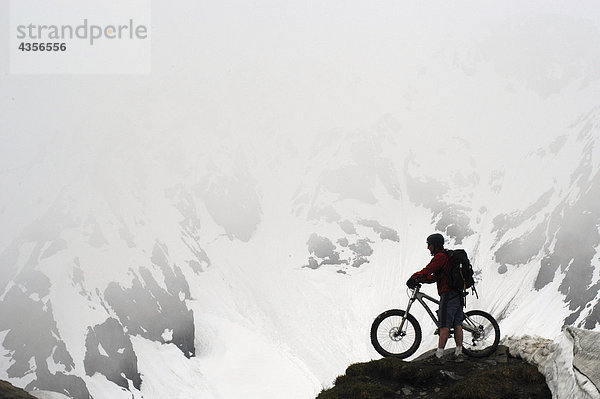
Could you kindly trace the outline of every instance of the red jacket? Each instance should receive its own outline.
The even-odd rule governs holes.
[[[415,273],[410,277],[413,279],[417,279],[422,283],[430,283],[437,282],[437,286],[438,294],[446,293],[451,291],[449,283],[450,263],[447,255],[444,250],[438,250],[434,255],[430,263],[423,269]]]

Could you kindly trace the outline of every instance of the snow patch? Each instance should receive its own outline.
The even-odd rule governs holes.
[[[28,393],[36,398],[41,399],[70,399],[69,397],[63,394],[55,392],[49,391],[37,390],[33,390],[35,391],[29,391]]]
[[[165,329],[161,335],[161,336],[165,342],[169,342],[172,341],[173,337],[173,330],[171,329]]]
[[[555,340],[534,336],[527,335],[519,337],[514,336],[505,338],[504,343],[509,349],[511,355],[520,357],[528,362],[537,366],[539,371],[544,375],[554,398],[567,399],[600,399],[600,393],[591,380],[579,371],[574,365],[576,349],[574,351],[575,341],[570,331],[578,330],[568,326]],[[595,346],[596,358],[599,360],[600,348]],[[600,362],[597,362],[597,368],[600,368]]]
[[[98,351],[102,356],[109,357],[108,353],[105,350],[102,345],[102,344],[99,343],[98,346]]]

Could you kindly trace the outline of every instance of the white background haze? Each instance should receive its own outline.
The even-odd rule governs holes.
[[[377,358],[367,339],[371,318],[387,308],[405,306],[404,281],[429,260],[423,241],[435,229],[437,213],[423,200],[430,192],[405,194],[409,185],[401,178],[396,199],[374,183],[375,202],[351,201],[331,194],[355,190],[353,177],[338,182],[330,171],[352,159],[349,148],[377,149],[377,155],[392,160],[396,176],[406,172],[417,182],[463,178],[451,195],[470,195],[471,217],[484,231],[449,240],[474,252],[483,277],[479,306],[502,318],[503,334],[528,333],[554,338],[570,313],[558,278],[537,291],[533,288],[542,252],[508,266],[491,256],[501,243],[495,216],[520,214],[550,189],[555,189],[544,211],[509,232],[516,241],[565,197],[574,202],[578,190],[569,191],[586,146],[574,137],[582,130],[578,122],[600,105],[600,8],[596,1],[328,1],[185,1],[175,3],[152,1],[152,73],[145,75],[10,75],[6,31],[0,35],[0,208],[0,253],[6,251],[67,192],[66,210],[82,220],[92,214],[107,236],[104,252],[87,251],[65,227],[68,256],[80,258],[89,286],[104,289],[113,278],[124,286],[131,283],[127,268],[142,264],[155,241],[166,243],[170,262],[182,265],[188,262],[168,189],[193,191],[196,184],[215,171],[240,177],[240,186],[255,187],[260,219],[255,228],[245,229],[243,219],[231,230],[224,229],[208,204],[198,212],[202,229],[197,244],[206,250],[212,266],[204,273],[186,275],[192,296],[187,305],[194,311],[196,359],[184,359],[178,348],[131,336],[144,382],[135,397],[158,398],[178,388],[181,398],[312,398],[353,362]],[[398,242],[380,241],[366,266],[344,269],[352,277],[344,280],[335,268],[307,269],[307,240],[314,231],[335,241],[337,231],[321,219],[309,217],[314,205],[333,204],[344,219],[370,218],[399,232]],[[54,287],[50,295],[57,325],[78,370],[95,399],[129,397],[102,376],[84,376],[85,328],[103,322],[107,315],[78,302],[60,268],[66,257],[40,266]],[[108,231],[117,229],[111,206],[118,206],[120,221],[129,226],[137,252],[114,244]],[[597,175],[600,163],[598,125],[590,132],[590,172]],[[0,1],[0,26],[9,26],[9,1]],[[14,264],[0,264],[0,273],[12,280],[17,274]],[[590,282],[600,281],[596,246]],[[70,310],[86,316],[70,330]],[[460,146],[471,158],[453,159],[451,150]],[[33,376],[12,379],[15,385],[26,386]],[[502,170],[502,188],[494,189],[494,178]],[[560,151],[537,151],[554,147],[566,135]],[[599,303],[594,292],[586,303]],[[426,337],[422,350],[435,341]],[[585,312],[573,317],[583,323]],[[451,148],[440,156],[439,147]],[[598,211],[598,203],[585,211]]]

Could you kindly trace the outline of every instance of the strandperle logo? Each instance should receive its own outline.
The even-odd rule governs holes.
[[[108,24],[102,25],[90,24],[86,17],[80,25],[42,25],[31,23],[27,25],[18,25],[16,28],[18,40],[35,40],[39,41],[56,40],[69,40],[78,39],[87,40],[92,47],[97,40],[143,40],[148,38],[148,29],[146,25],[142,24],[136,24],[133,19],[129,19],[126,24]]]
[[[10,72],[17,74],[151,74],[152,27],[151,10],[152,0],[10,0],[10,9],[9,28],[6,32],[10,36],[9,43]]]

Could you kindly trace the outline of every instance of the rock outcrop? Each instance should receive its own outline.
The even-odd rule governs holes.
[[[501,398],[528,399],[551,399],[552,395],[543,376],[534,366],[519,358],[510,356],[507,347],[501,345],[494,355],[486,358],[472,358],[466,357],[462,363],[454,360],[453,350],[447,350],[442,360],[436,359],[431,350],[413,361],[406,361],[394,358],[386,358],[365,363],[353,364],[346,370],[346,374],[337,378],[333,387],[320,393],[316,399],[350,399],[354,398],[369,399],[415,398],[428,399],[478,399]]]

